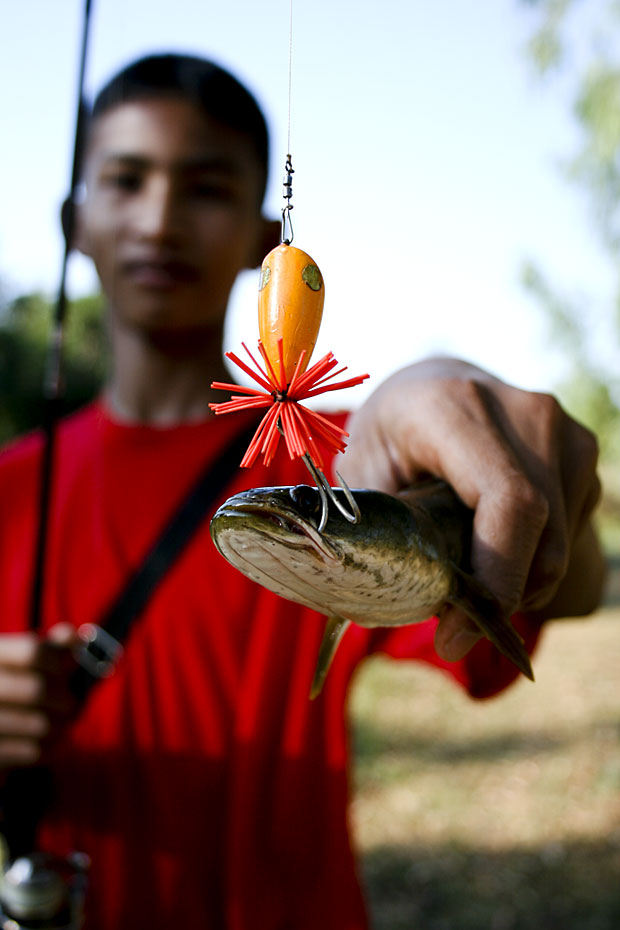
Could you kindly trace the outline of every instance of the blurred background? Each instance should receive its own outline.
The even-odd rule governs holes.
[[[620,506],[612,462],[620,460],[620,321],[617,259],[620,123],[620,49],[617,4],[611,0],[481,0],[477,3],[357,0],[356,4],[294,0],[290,144],[295,168],[293,218],[297,245],[313,254],[326,279],[326,307],[317,353],[331,349],[352,372],[369,371],[372,378],[347,394],[328,395],[325,404],[356,406],[386,374],[413,360],[436,352],[460,355],[525,388],[556,391],[574,414],[596,429],[602,442],[608,489],[605,537]],[[0,149],[0,435],[5,437],[37,422],[41,356],[50,304],[57,290],[62,246],[57,214],[69,184],[82,0],[25,0],[3,18],[1,65],[3,145]],[[143,53],[173,49],[203,54],[232,69],[258,96],[272,129],[271,179],[265,210],[279,216],[288,125],[289,0],[209,2],[205,0],[176,0],[174,7],[142,0],[94,0],[87,89],[90,96],[120,67]],[[70,406],[82,402],[96,387],[104,366],[97,281],[89,262],[75,255],[69,267],[69,291],[75,302],[66,349]],[[257,271],[242,275],[233,295],[226,348],[257,338],[256,301]]]
[[[351,373],[370,371],[370,381],[332,401],[354,407],[390,371],[430,353],[456,353],[525,388],[551,391],[599,436],[605,492],[598,520],[612,567],[607,605],[592,622],[556,625],[543,643],[535,690],[524,683],[491,705],[472,708],[442,679],[423,670],[370,663],[354,692],[353,713],[357,752],[355,822],[378,927],[481,928],[535,927],[603,930],[620,925],[620,718],[617,711],[620,521],[620,8],[616,0],[433,0],[294,1],[290,143],[294,166],[294,243],[312,254],[326,277],[326,308],[317,354],[331,349]],[[0,167],[0,438],[4,440],[39,423],[44,347],[59,277],[62,248],[58,214],[69,184],[82,6],[81,0],[23,0],[3,16],[0,63],[3,94]],[[232,69],[256,94],[272,128],[271,178],[265,210],[279,216],[288,126],[289,0],[153,3],[148,0],[95,0],[87,87],[90,95],[123,64],[146,52],[173,50],[203,54]],[[105,370],[106,352],[96,278],[87,260],[75,255],[68,270],[71,307],[66,350],[67,407],[80,405],[97,391]],[[225,348],[256,340],[256,271],[240,277],[232,302]],[[442,787],[459,782],[461,792],[446,797]]]

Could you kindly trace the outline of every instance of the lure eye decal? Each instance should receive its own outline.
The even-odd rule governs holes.
[[[270,279],[271,275],[271,268],[267,265],[263,264],[261,270],[261,274],[259,287],[259,291],[262,291],[267,285]]]
[[[306,285],[315,291],[319,291],[323,286],[323,279],[319,268],[314,264],[307,264],[302,271],[302,279]]]

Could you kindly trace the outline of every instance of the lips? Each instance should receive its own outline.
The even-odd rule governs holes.
[[[182,284],[195,282],[199,277],[199,271],[191,264],[179,259],[156,258],[142,258],[128,261],[123,264],[123,271],[132,283],[142,288],[157,290],[170,290]]]

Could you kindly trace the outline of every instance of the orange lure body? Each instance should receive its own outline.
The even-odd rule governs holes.
[[[323,278],[317,265],[308,254],[291,245],[281,244],[271,251],[264,259],[261,269],[258,314],[260,339],[274,371],[279,373],[279,356],[278,341],[282,340],[286,384],[290,382],[303,349],[307,352],[299,370],[300,374],[305,371],[313,351],[321,323],[325,291]]]
[[[367,378],[367,374],[335,382],[330,380],[345,370],[346,366],[334,371],[339,364],[331,352],[308,368],[320,327],[324,301],[324,282],[319,268],[308,254],[290,244],[282,243],[267,255],[262,263],[259,293],[259,350],[264,367],[242,342],[253,368],[233,353],[227,351],[226,356],[250,377],[258,387],[219,382],[211,383],[213,388],[233,391],[230,401],[208,405],[217,414],[250,409],[266,411],[241,462],[242,467],[250,467],[260,453],[266,466],[270,465],[282,434],[291,458],[304,456],[315,468],[324,469],[320,445],[333,454],[344,451],[347,431],[316,411],[306,408],[301,401],[324,393],[358,385]]]

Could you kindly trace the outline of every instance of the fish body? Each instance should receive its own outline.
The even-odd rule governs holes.
[[[528,655],[517,632],[504,618],[496,599],[467,572],[473,515],[447,484],[434,478],[396,497],[373,490],[356,490],[352,492],[362,516],[358,525],[347,522],[333,506],[323,531],[318,531],[321,504],[317,489],[305,486],[250,489],[233,496],[218,509],[211,522],[211,535],[219,552],[246,576],[282,596],[316,610],[330,617],[317,672],[321,684],[332,656],[349,621],[364,627],[397,626],[424,621],[450,603],[462,607],[487,637],[529,677],[533,678]],[[334,495],[343,496],[343,490],[334,487]]]

